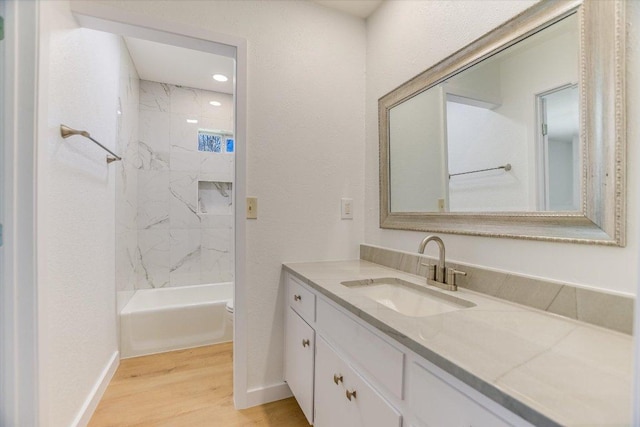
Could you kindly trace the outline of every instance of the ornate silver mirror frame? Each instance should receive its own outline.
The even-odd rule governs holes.
[[[625,245],[626,140],[625,105],[625,6],[623,1],[574,0],[570,1],[542,1],[379,99],[380,173],[380,228],[437,232],[458,234],[621,246]],[[580,24],[580,134],[582,153],[582,212],[431,213],[415,212],[399,213],[390,211],[389,182],[389,110],[403,101],[441,82],[448,77],[479,62],[494,53],[577,11]]]

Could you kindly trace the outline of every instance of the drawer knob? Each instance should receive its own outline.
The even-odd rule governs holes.
[[[299,301],[303,298],[299,295],[294,295],[294,299],[295,301]]]
[[[340,382],[343,382],[343,376],[340,374],[334,374],[333,379],[333,380],[337,386]]]
[[[310,340],[308,339],[303,339],[302,342],[303,347],[306,347],[310,345]]]
[[[356,390],[351,391],[347,390],[346,392],[346,396],[349,401],[350,401],[353,399],[351,398],[356,399]]]

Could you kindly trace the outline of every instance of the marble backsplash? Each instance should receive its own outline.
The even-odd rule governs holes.
[[[233,203],[231,190],[234,177],[234,154],[225,152],[217,153],[198,151],[198,129],[232,132],[233,128],[233,99],[231,95],[147,81],[140,79],[136,108],[137,118],[135,143],[127,147],[119,193],[125,195],[118,202],[119,227],[125,231],[118,237],[120,241],[118,275],[130,281],[133,274],[136,289],[142,289],[233,281]],[[217,107],[210,104],[214,99],[223,105]]]
[[[461,264],[448,262],[447,266],[466,272],[467,276],[457,276],[458,286],[509,301],[628,334],[632,334],[634,303],[633,298],[573,286],[569,284],[548,281]],[[426,275],[426,267],[419,265],[426,261],[433,264],[438,261],[430,257],[369,245],[361,244],[360,249],[360,259],[416,275]]]

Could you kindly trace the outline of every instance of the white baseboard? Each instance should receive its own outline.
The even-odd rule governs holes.
[[[90,392],[76,417],[71,425],[73,427],[83,427],[87,426],[103,395],[118,367],[120,360],[118,351],[115,351]]]
[[[287,398],[292,396],[291,390],[286,382],[280,383],[264,387],[251,389],[247,391],[245,403],[247,408]]]

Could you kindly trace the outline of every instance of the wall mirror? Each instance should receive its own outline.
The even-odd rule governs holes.
[[[579,1],[542,1],[379,99],[380,169],[380,226],[385,228],[625,246],[625,192],[624,3],[620,1]]]

